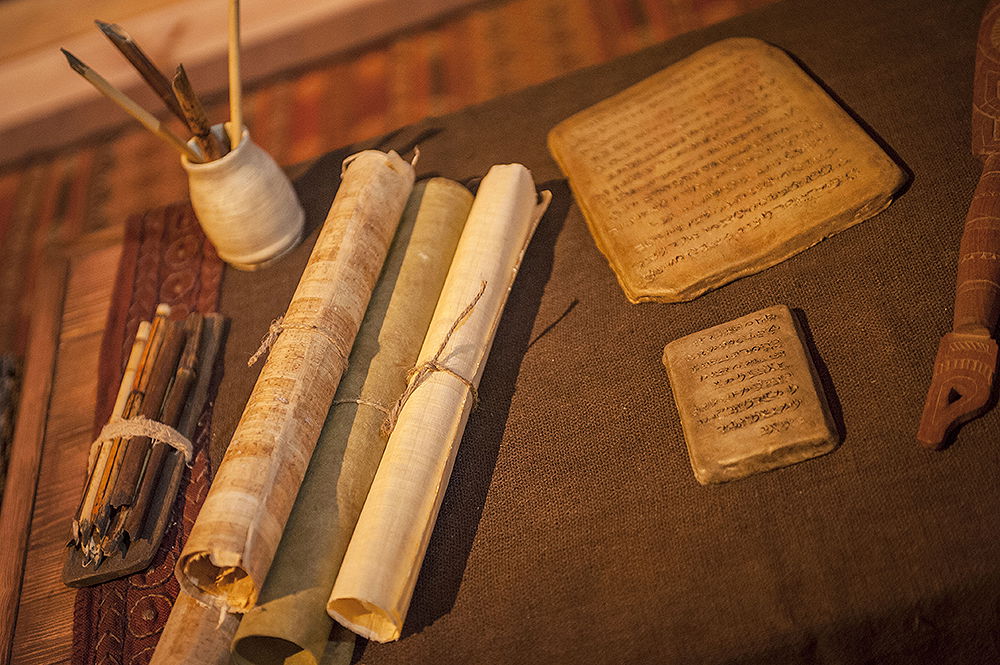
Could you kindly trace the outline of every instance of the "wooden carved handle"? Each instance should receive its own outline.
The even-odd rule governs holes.
[[[971,203],[960,245],[953,327],[955,332],[991,335],[1000,316],[1000,154],[991,154],[985,159],[984,168]]]
[[[983,170],[968,212],[960,245],[953,328],[940,342],[932,376],[916,438],[923,446],[941,448],[961,424],[981,414],[989,405],[999,348],[992,336],[1000,315],[1000,0],[991,0],[984,13],[978,37],[972,111],[972,151],[983,163]]]
[[[984,12],[978,36],[973,91],[972,120],[972,151],[983,163],[983,170],[966,219],[964,234],[961,241],[953,327],[954,332],[992,335],[1000,313],[1000,130],[1000,37],[1000,0],[991,0]]]
[[[973,90],[972,121],[972,151],[983,163],[983,170],[966,219],[964,234],[961,241],[953,327],[955,332],[992,336],[1000,314],[1000,0],[991,0],[984,12],[978,36]]]

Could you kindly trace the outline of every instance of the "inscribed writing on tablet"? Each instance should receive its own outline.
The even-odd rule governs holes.
[[[558,124],[549,135],[549,148],[565,172],[594,237],[631,302],[649,301],[686,301],[733,280],[765,269],[884,209],[906,178],[900,168],[830,96],[783,52],[756,39],[742,38],[721,41]]]
[[[703,484],[723,482],[794,463],[829,452],[837,444],[838,436],[813,364],[803,344],[799,328],[788,306],[776,305],[674,341],[665,347],[663,359],[680,416],[692,466],[697,480]]]

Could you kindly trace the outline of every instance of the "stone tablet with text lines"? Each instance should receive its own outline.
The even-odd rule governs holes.
[[[665,348],[663,357],[680,417],[693,471],[700,484],[719,483],[742,478],[751,474],[793,464],[831,451],[839,439],[815,367],[804,344],[797,320],[786,305],[776,305],[671,342]]]

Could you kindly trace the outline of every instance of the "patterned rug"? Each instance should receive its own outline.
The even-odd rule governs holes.
[[[770,3],[775,0],[509,0],[478,5],[383,42],[275,78],[247,90],[246,121],[255,140],[283,165],[309,160],[335,148],[378,135],[428,116],[447,113],[598,63]],[[131,124],[113,134],[104,135],[53,154],[35,156],[0,171],[0,353],[24,354],[38,268],[45,252],[72,243],[85,234],[123,224],[128,216],[187,197],[186,181],[175,153],[147,132]],[[207,99],[210,118],[219,122],[227,116],[224,98]]]

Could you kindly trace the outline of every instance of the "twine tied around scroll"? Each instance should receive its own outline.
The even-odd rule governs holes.
[[[267,331],[261,340],[259,347],[247,361],[247,366],[251,367],[266,353],[271,349],[278,338],[284,330],[302,330],[317,333],[325,337],[335,349],[346,367],[347,357],[341,352],[337,341],[327,333],[324,329],[317,325],[284,324],[284,316],[279,316],[271,322]]]
[[[163,423],[140,416],[126,419],[116,418],[105,424],[97,438],[91,443],[90,458],[95,460],[102,442],[118,438],[123,440],[141,436],[168,445],[182,454],[186,464],[190,466],[194,453],[191,441],[175,429]]]
[[[405,403],[418,387],[435,372],[443,372],[455,377],[467,386],[475,404],[478,404],[478,395],[476,387],[470,380],[439,362],[442,355],[454,333],[468,318],[485,292],[487,281],[482,281],[480,290],[452,324],[435,353],[430,359],[410,369],[407,373],[407,386],[390,410],[380,429],[381,436],[388,437],[394,429],[400,413]]]
[[[360,398],[355,399],[346,399],[334,400],[332,404],[333,406],[345,404],[353,404],[367,406],[373,408],[387,416],[391,413],[390,409],[378,403],[368,400]]]

